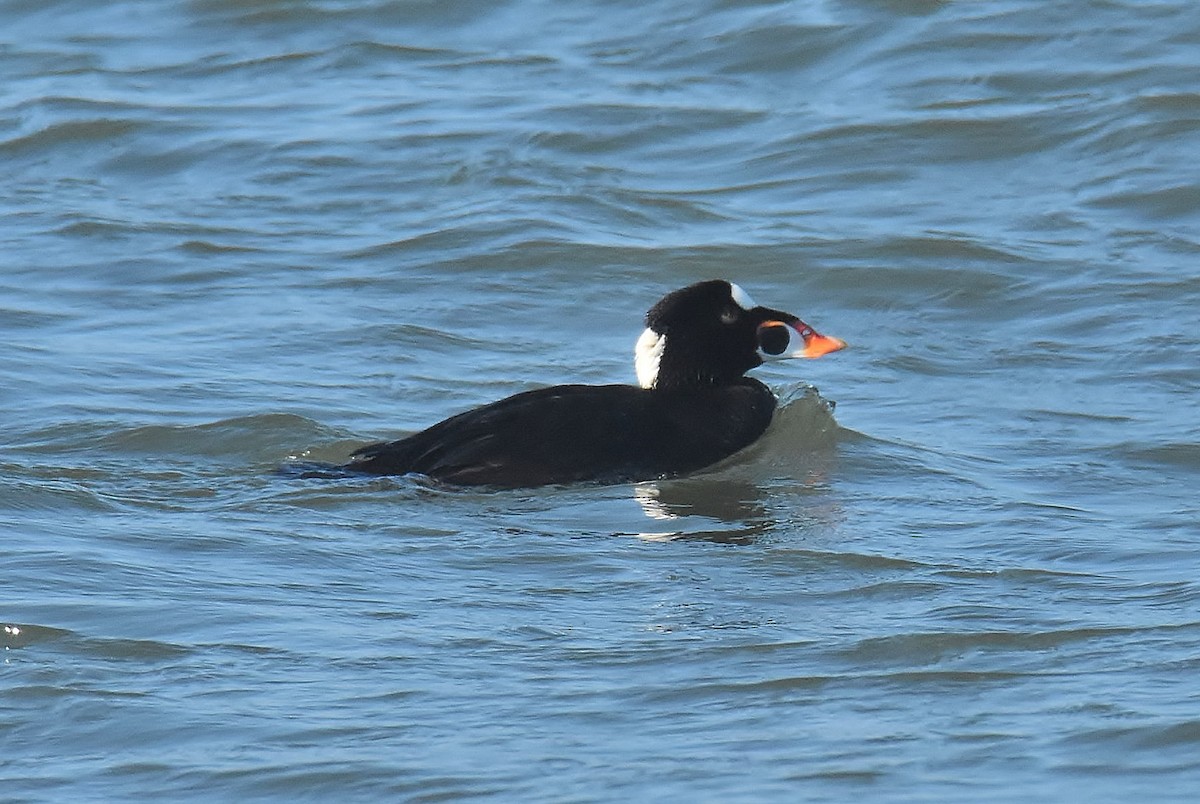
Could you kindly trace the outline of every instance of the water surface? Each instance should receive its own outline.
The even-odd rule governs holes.
[[[602,800],[1189,801],[1200,786],[1200,578],[1198,369],[1200,17],[1189,2],[537,2],[9,2],[0,2],[0,193],[1,472],[4,799],[20,800],[219,799],[598,801]],[[719,276],[853,344],[845,353],[758,370],[784,403],[767,438],[727,464],[685,480],[503,492],[449,490],[414,478],[304,479],[278,468],[298,460],[341,460],[360,444],[413,431],[465,408],[553,382],[633,382],[632,349],[646,308],[669,289]]]

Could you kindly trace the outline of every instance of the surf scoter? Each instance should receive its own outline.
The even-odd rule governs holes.
[[[846,347],[842,340],[822,335],[793,315],[756,305],[741,287],[720,279],[694,284],[667,294],[645,314],[646,328],[635,345],[636,369],[639,385],[562,385],[528,391],[451,417],[407,438],[358,448],[345,470],[384,475],[419,473],[450,483],[514,488],[587,481],[612,483],[662,478],[689,473],[722,460],[757,440],[771,421],[777,400],[765,384],[743,375],[767,359],[820,356]]]

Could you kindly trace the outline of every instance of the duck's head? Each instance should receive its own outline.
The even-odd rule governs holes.
[[[766,360],[799,357],[814,358],[846,347],[846,342],[819,333],[792,314],[756,305],[746,292],[737,285],[724,280],[709,280],[668,293],[647,312],[646,327],[635,346],[636,370],[641,387],[657,389],[731,384]]]

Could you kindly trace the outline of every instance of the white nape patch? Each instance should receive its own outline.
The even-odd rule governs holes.
[[[660,363],[666,341],[666,336],[656,332],[650,328],[646,328],[635,344],[635,367],[639,383],[642,388],[649,389],[654,388],[657,382]]]
[[[736,284],[731,282],[730,284],[732,300],[740,307],[744,310],[748,311],[758,306],[751,298],[741,287]]]

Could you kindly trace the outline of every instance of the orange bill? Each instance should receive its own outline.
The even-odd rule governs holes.
[[[801,321],[797,321],[792,325],[799,333],[804,341],[804,348],[797,353],[805,358],[817,358],[829,353],[846,348],[847,343],[839,338],[823,335],[817,332],[811,327]]]

